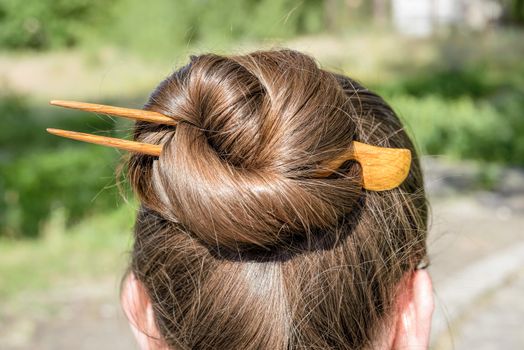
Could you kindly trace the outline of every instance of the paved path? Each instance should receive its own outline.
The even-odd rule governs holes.
[[[506,349],[524,349],[524,338],[521,331],[515,332],[517,328],[521,329],[524,321],[524,304],[521,299],[524,294],[524,241],[523,241],[473,263],[449,278],[447,282],[436,288],[436,311],[433,318],[432,333],[433,337],[432,342],[434,349],[479,349],[474,345],[479,341],[471,334],[476,334],[477,338],[485,338],[487,333],[493,339],[505,340],[509,343],[520,345],[515,347],[502,347]],[[473,333],[474,327],[478,327],[477,331]],[[486,345],[483,349],[491,349]],[[509,294],[515,297],[508,298]],[[484,337],[478,337],[480,333]],[[492,350],[499,347],[491,347]],[[510,337],[506,336],[511,333]]]
[[[502,349],[524,349],[524,302],[522,302],[524,295],[524,268],[509,279],[507,284],[495,291],[492,295],[488,295],[485,301],[481,301],[478,306],[478,310],[473,310],[467,316],[466,320],[458,327],[458,331],[455,337],[456,346],[455,349],[472,349],[479,350]]]
[[[500,173],[499,180],[492,192],[474,191],[475,179],[482,169],[467,165],[454,165],[427,159],[426,166],[429,192],[433,203],[433,221],[428,242],[432,264],[430,270],[435,284],[436,306],[432,330],[432,348],[436,350],[503,349],[524,349],[524,338],[521,330],[524,323],[523,278],[521,272],[524,267],[524,172],[520,169],[506,169]]]
[[[71,349],[80,350],[96,349],[129,350],[138,349],[133,339],[118,301],[120,276],[116,276],[100,281],[96,284],[81,284],[61,288],[43,295],[27,296],[31,305],[38,306],[31,310],[31,314],[27,314],[21,317],[19,312],[14,312],[7,307],[9,315],[18,315],[7,319],[0,319],[0,350],[67,350]]]

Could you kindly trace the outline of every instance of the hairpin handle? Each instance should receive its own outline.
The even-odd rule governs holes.
[[[353,141],[347,151],[343,153],[338,157],[330,162],[320,170],[317,174],[322,177],[327,176],[341,166],[346,160],[354,160],[358,162],[362,169],[362,185],[366,190],[377,191],[389,190],[398,186],[404,181],[408,174],[411,164],[411,153],[409,149],[379,147],[356,141]]]

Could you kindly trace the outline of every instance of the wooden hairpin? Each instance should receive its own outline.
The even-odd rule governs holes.
[[[346,160],[355,160],[362,166],[362,185],[366,190],[379,191],[392,189],[400,185],[408,175],[411,163],[411,153],[409,149],[379,147],[356,141],[353,141],[347,151],[317,170],[318,177],[325,177],[337,170]],[[141,121],[177,126],[177,121],[158,112],[87,103],[81,102],[52,100],[50,104],[57,106],[99,113]],[[48,132],[55,135],[76,140],[122,149],[128,151],[155,156],[160,156],[162,151],[162,145],[150,144],[115,138],[51,128],[46,128]]]

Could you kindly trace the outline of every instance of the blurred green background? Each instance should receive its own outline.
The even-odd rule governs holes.
[[[236,53],[261,48],[292,47],[314,55],[324,68],[345,73],[380,93],[395,108],[423,155],[481,162],[485,171],[478,175],[474,186],[489,189],[495,181],[500,166],[524,166],[524,0],[452,2],[451,9],[403,10],[402,1],[314,0],[293,1],[283,0],[197,0],[193,1],[87,0],[0,0],[0,230],[0,299],[11,300],[21,291],[43,290],[64,280],[97,278],[123,268],[126,259],[123,252],[129,247],[135,201],[119,192],[114,172],[121,154],[116,150],[62,139],[45,133],[45,127],[53,127],[123,137],[128,134],[132,124],[113,118],[49,107],[50,99],[71,99],[139,108],[159,81],[187,61],[189,54],[209,52]],[[454,6],[459,3],[474,3],[470,7]],[[129,194],[123,181],[123,194]]]

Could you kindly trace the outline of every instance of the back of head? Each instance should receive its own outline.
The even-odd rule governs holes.
[[[392,310],[396,287],[405,272],[413,269],[426,253],[427,212],[421,172],[414,148],[393,111],[382,99],[349,78],[320,69],[311,57],[292,50],[275,50],[232,56],[206,55],[192,56],[191,62],[165,79],[152,94],[145,107],[180,120],[176,126],[136,123],[135,140],[163,145],[162,155],[157,159],[143,155],[133,155],[129,162],[129,179],[141,202],[136,224],[131,268],[151,299],[157,326],[167,344],[176,349],[360,349],[368,346],[379,337]],[[360,163],[348,161],[329,177],[317,177],[316,171],[349,147],[353,140],[379,146],[410,149],[414,156],[407,179],[397,188],[382,192],[367,191],[362,188]]]

